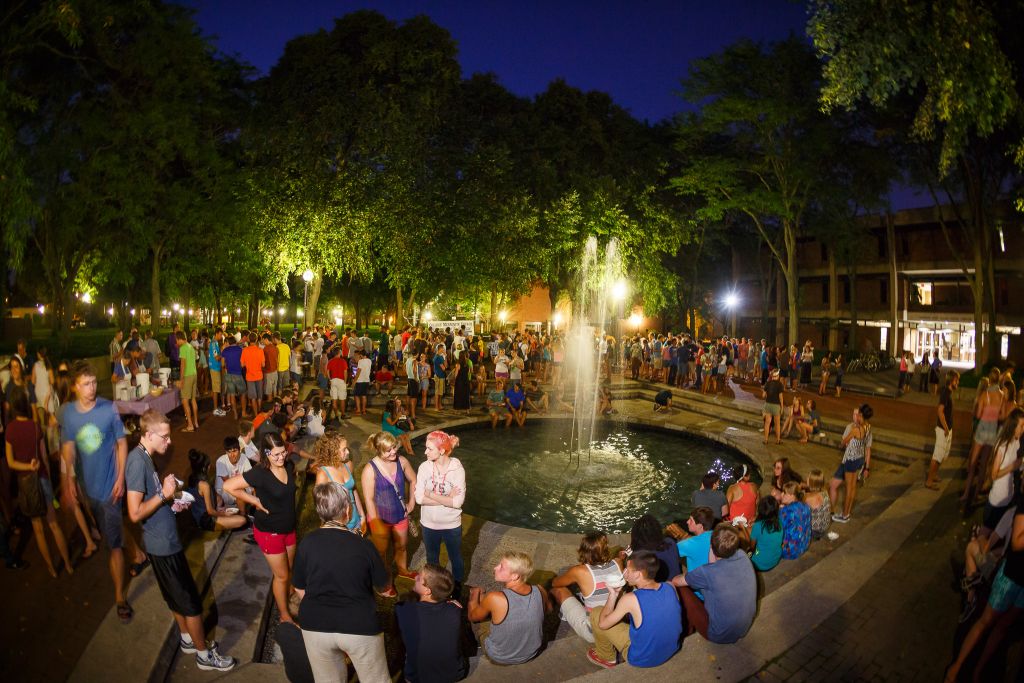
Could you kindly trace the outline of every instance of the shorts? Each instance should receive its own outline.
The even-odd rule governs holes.
[[[201,530],[209,532],[215,531],[216,526],[216,522],[214,517],[207,513],[204,513],[197,523],[197,525]]]
[[[320,390],[325,392],[329,391],[329,378],[325,375],[321,373],[318,373],[317,378],[317,383]]]
[[[264,383],[264,394],[268,395],[272,395],[277,392],[278,378],[278,372],[269,372],[265,374]]]
[[[506,417],[510,414],[507,408],[503,406],[499,407],[491,407],[488,412],[490,416],[495,416],[499,418],[503,418]]]
[[[507,372],[497,372],[496,370],[495,374],[495,378],[498,379],[508,379],[509,377],[509,373]]]
[[[48,511],[53,507],[55,498],[51,482],[49,478],[45,476],[40,476],[39,479],[40,485]]]
[[[989,598],[988,604],[994,611],[1002,613],[1012,608],[1024,609],[1024,587],[1014,582],[1005,576],[1005,562],[996,575]]]
[[[108,499],[102,501],[87,497],[87,502],[92,512],[103,540],[111,550],[123,548],[122,523],[122,518],[120,502],[112,502]]]
[[[368,395],[369,382],[357,382],[354,386],[354,396],[359,397],[364,397]]]
[[[435,395],[443,396],[445,393],[445,378],[434,377],[433,380],[434,381]]]
[[[278,371],[278,387],[280,391],[290,386],[292,378],[291,373],[287,370],[282,371]]]
[[[421,392],[429,391],[430,383],[430,378],[419,379],[418,385]]]
[[[663,406],[667,406],[669,401],[673,398],[671,392],[664,391],[660,392],[655,396],[654,401],[658,405]]]
[[[339,400],[343,401],[347,399],[347,385],[343,379],[337,378],[332,378],[330,381],[330,398],[333,400]]]
[[[246,380],[246,396],[251,399],[259,399],[262,395],[262,386],[263,382],[261,378],[260,380]]]
[[[662,369],[663,367],[663,361],[664,360],[659,357],[653,360],[653,367],[656,369]]]
[[[951,429],[947,436],[943,429],[937,426],[935,429],[935,443],[932,458],[936,462],[941,464],[949,454],[951,447],[953,433]]]
[[[179,387],[181,400],[194,400],[196,397],[196,375],[190,375],[181,379]]]
[[[159,588],[165,602],[172,612],[188,617],[200,616],[202,612],[202,603],[187,560],[182,550],[172,555],[164,556],[148,555]]]
[[[235,396],[239,396],[244,394],[246,390],[246,384],[243,376],[229,373],[225,377],[225,383],[226,393]]]
[[[977,423],[974,435],[974,443],[983,446],[994,446],[998,435],[998,422],[992,421],[982,420]]]
[[[864,467],[865,462],[865,458],[857,458],[859,459],[841,462],[833,475],[833,479],[844,480],[844,474],[859,472],[862,467]]]
[[[211,388],[211,393],[221,393],[222,389],[222,374],[221,370],[210,370]]]
[[[985,502],[983,516],[983,526],[988,529],[994,530],[1005,513],[1009,508],[1009,504],[1002,506],[993,506],[987,501]]]
[[[296,546],[296,533],[292,531],[286,534],[281,534],[261,531],[260,529],[253,527],[253,536],[262,552],[266,555],[275,555],[285,553],[287,547]]]
[[[561,604],[559,611],[560,619],[568,624],[578,636],[589,643],[594,643],[594,637],[589,612],[583,604],[575,597],[570,597]]]
[[[835,388],[841,388],[842,386],[843,378],[843,374],[837,374],[835,380],[835,385],[834,383]]]
[[[773,417],[777,417],[781,416],[781,406],[778,404],[773,404],[765,403],[763,407],[763,414],[768,415]]]
[[[289,372],[290,379],[292,384],[297,385],[301,385],[301,374],[297,372]]]
[[[407,396],[411,398],[415,398],[419,396],[419,382],[414,379],[409,379],[407,382]]]

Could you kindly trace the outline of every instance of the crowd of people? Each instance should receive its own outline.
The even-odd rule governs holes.
[[[168,417],[150,410],[141,417],[130,452],[127,433],[113,402],[97,395],[97,373],[88,362],[51,364],[43,347],[29,360],[23,343],[9,363],[3,414],[7,446],[0,524],[26,516],[50,575],[75,569],[53,505],[57,495],[76,520],[88,557],[106,542],[118,617],[128,624],[135,613],[125,594],[126,579],[150,567],[179,629],[179,646],[202,670],[228,670],[236,664],[204,632],[201,602],[178,535],[175,513],[186,511],[203,531],[252,531],[245,539],[259,547],[271,572],[282,645],[291,638],[289,673],[306,671],[316,681],[342,680],[348,658],[364,682],[390,679],[375,597],[398,600],[397,576],[408,580],[413,590],[395,605],[408,680],[458,680],[466,675],[465,622],[480,623],[481,652],[497,664],[514,665],[534,659],[544,647],[543,620],[553,609],[589,646],[588,659],[599,667],[661,665],[694,633],[714,643],[736,643],[756,618],[757,574],[800,557],[835,524],[850,521],[859,484],[870,475],[873,409],[866,403],[855,408],[841,438],[841,455],[831,479],[820,468],[798,475],[785,457],[776,459],[763,495],[746,467],[737,468],[726,491],[718,474],[710,471],[693,494],[688,517],[665,525],[645,514],[632,525],[629,547],[616,552],[603,532],[589,532],[580,540],[577,563],[543,586],[528,583],[534,563],[527,553],[505,552],[492,572],[499,591],[464,585],[468,572],[462,553],[462,508],[468,495],[466,469],[455,455],[459,437],[436,430],[425,437],[422,465],[411,465],[418,412],[485,410],[493,428],[524,427],[530,414],[566,408],[566,349],[561,339],[527,331],[483,337],[462,329],[383,329],[378,335],[314,326],[285,339],[273,330],[172,331],[162,348],[150,332],[114,335],[109,356],[112,383],[133,383],[143,371],[155,378],[165,361],[182,399],[186,433],[200,428],[199,395],[212,397],[212,418],[234,417],[217,460],[192,450],[184,482],[171,472],[159,477],[152,456],[165,454],[173,441]],[[1011,372],[993,371],[979,386],[974,405],[975,426],[962,501],[969,507],[983,494],[986,509],[965,554],[965,620],[975,615],[986,591],[990,596],[950,669],[952,679],[983,640],[980,671],[1024,608],[1021,554],[1024,550],[1024,516],[1016,514],[1020,498],[1018,445],[1024,422]],[[657,385],[655,411],[672,411],[672,388],[718,393],[731,381],[758,384],[763,394],[764,443],[793,434],[804,443],[822,430],[815,400],[796,397],[796,389],[841,394],[843,356],[822,355],[817,387],[810,382],[815,350],[724,338],[700,345],[686,335],[594,336],[605,381],[614,368]],[[950,451],[957,372],[947,371],[937,400],[934,452],[925,486],[937,488],[939,466]],[[296,501],[300,459],[307,459],[321,528],[298,539]],[[356,472],[342,427],[352,418],[370,419],[370,403],[381,411],[379,425],[362,447],[364,466]],[[422,535],[427,563],[417,571],[409,567],[409,535]],[[24,564],[8,549],[6,528],[0,530],[0,550],[10,568]],[[900,364],[900,392],[908,390],[914,359],[905,357]],[[607,380],[600,385],[598,412],[613,412]],[[927,364],[929,385],[941,365]],[[129,526],[141,528],[141,548]],[[47,530],[60,558],[55,563]]]

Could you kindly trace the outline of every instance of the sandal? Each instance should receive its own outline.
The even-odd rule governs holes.
[[[131,623],[134,613],[132,608],[129,603],[125,602],[116,604],[117,615],[121,622],[126,625]]]
[[[143,570],[150,565],[150,561],[148,557],[141,562],[131,564],[128,571],[129,575],[134,578],[140,575]]]
[[[398,594],[394,586],[390,586],[387,590],[378,593],[381,597],[386,598],[396,598]]]

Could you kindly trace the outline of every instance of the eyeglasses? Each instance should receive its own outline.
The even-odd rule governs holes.
[[[163,434],[154,432],[150,432],[153,436],[158,437],[167,443],[171,443],[171,437],[170,432]]]

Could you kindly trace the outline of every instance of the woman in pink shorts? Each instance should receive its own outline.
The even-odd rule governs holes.
[[[399,576],[415,580],[418,573],[408,570],[406,549],[409,530],[409,515],[415,507],[416,474],[406,457],[398,455],[400,444],[396,437],[386,432],[379,432],[370,436],[367,443],[367,452],[374,456],[361,472],[361,483],[365,510],[372,541],[382,559],[390,577],[391,565],[387,557],[388,546],[393,540],[394,548],[394,561],[397,566]],[[381,595],[385,597],[397,597],[393,582]]]
[[[278,433],[271,432],[265,435],[261,444],[263,456],[255,467],[226,481],[223,489],[237,499],[248,503],[254,511],[254,527],[253,536],[264,555],[273,573],[272,589],[282,622],[294,622],[288,607],[291,573],[296,547],[296,516],[295,512],[296,478],[293,464],[287,459],[287,445]]]

